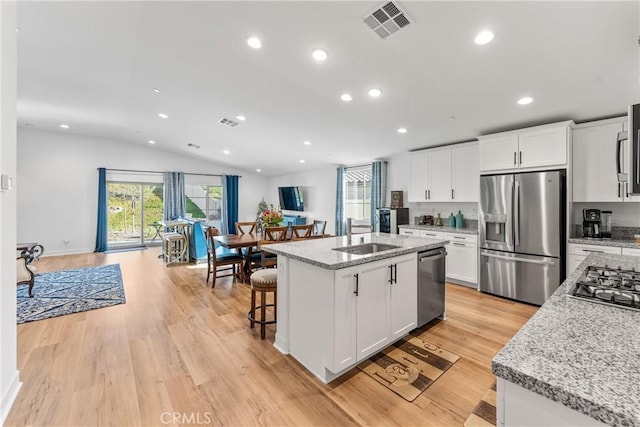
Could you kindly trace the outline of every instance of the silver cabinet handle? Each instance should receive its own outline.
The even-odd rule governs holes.
[[[453,236],[451,236],[455,239],[459,239],[466,240],[466,239],[465,237]]]
[[[596,250],[582,249],[583,252],[598,253],[605,253],[605,251],[601,250]]]
[[[451,198],[454,199],[454,189],[451,189]]]
[[[359,274],[354,274],[355,282],[355,289],[354,293],[357,297],[359,294]]]
[[[425,190],[425,194],[424,198],[427,199],[428,199],[428,190]]]
[[[515,151],[513,154],[513,163],[515,167],[517,164],[517,154]]]
[[[458,246],[466,247],[466,245],[462,243],[454,242],[451,244]]]
[[[519,151],[519,164],[522,165],[522,151]]]
[[[618,198],[622,197],[621,196],[621,183],[619,182],[617,183],[618,191]]]
[[[430,190],[427,190],[428,194],[428,198],[430,201]]]

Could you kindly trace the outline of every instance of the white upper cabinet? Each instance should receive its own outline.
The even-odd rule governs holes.
[[[564,122],[479,137],[479,144],[480,172],[491,172],[517,170],[517,171],[536,170],[544,168],[563,168],[567,166],[572,121]]]
[[[479,202],[479,176],[478,143],[456,145],[452,149],[452,200],[462,202]]]
[[[622,131],[625,118],[619,118],[577,125],[573,132],[573,202],[616,202],[623,201],[624,196],[622,186],[618,181],[616,158],[616,148],[617,134]]]
[[[477,202],[479,189],[478,146],[477,143],[468,143],[428,150],[423,150],[412,153],[411,158],[411,168],[408,198],[410,202],[447,202],[454,201]]]

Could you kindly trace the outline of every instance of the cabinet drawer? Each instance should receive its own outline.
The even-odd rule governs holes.
[[[622,248],[622,254],[625,255],[640,256],[640,249],[638,248]]]
[[[399,230],[399,234],[402,235],[409,235],[417,237],[421,236],[420,235],[420,230],[404,228],[400,228]]]
[[[444,235],[444,233],[442,232],[426,230],[420,230],[420,235],[421,237],[434,238],[442,239]]]
[[[590,253],[602,253],[620,255],[622,254],[622,248],[618,247],[606,246],[593,245],[573,244],[569,244],[569,253],[577,255],[587,255]]]
[[[464,234],[450,233],[444,233],[443,238],[452,242],[456,242],[469,243],[475,245],[477,244],[477,235]]]

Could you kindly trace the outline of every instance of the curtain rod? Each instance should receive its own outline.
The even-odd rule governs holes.
[[[145,173],[155,173],[162,174],[165,172],[163,171],[149,171],[141,170],[119,169],[115,169],[105,168],[105,170],[110,171],[126,172]],[[189,173],[185,172],[184,174],[188,175],[205,176],[221,177],[225,175],[219,174],[215,174],[193,173]],[[239,179],[243,177],[238,175]],[[97,168],[98,170],[101,168]]]

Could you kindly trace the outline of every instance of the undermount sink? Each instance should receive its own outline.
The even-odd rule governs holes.
[[[400,246],[393,245],[389,244],[379,243],[366,243],[364,244],[354,245],[345,247],[333,248],[333,250],[342,252],[350,254],[363,255],[375,253],[392,249],[399,248]]]

